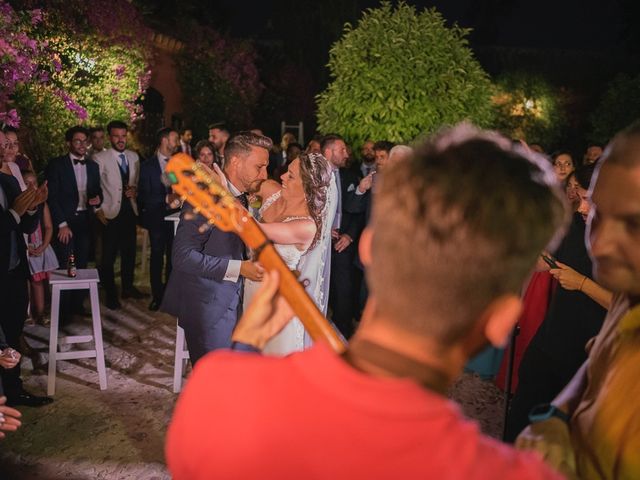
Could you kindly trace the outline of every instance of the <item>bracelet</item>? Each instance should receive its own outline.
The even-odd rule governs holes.
[[[579,290],[580,291],[582,292],[582,289],[584,284],[587,279],[587,278],[586,274],[583,278],[583,279],[580,285]]]

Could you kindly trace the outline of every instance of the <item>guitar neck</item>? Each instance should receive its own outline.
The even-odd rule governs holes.
[[[242,218],[243,228],[238,234],[249,247],[258,252],[258,260],[268,271],[277,270],[280,275],[280,281],[279,292],[287,301],[311,337],[315,342],[324,341],[336,352],[342,352],[345,348],[345,342],[320,311],[296,276],[289,268],[280,256],[273,245],[268,239],[255,220],[251,216]]]

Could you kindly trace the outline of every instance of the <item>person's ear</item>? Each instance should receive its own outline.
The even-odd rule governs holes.
[[[484,328],[484,333],[487,340],[494,346],[499,348],[507,346],[509,337],[519,318],[522,310],[522,302],[519,296],[508,294],[498,298],[491,303],[485,312],[486,318],[486,322]]]
[[[371,251],[372,245],[373,231],[370,227],[366,227],[363,231],[360,237],[358,248],[359,253],[362,264],[366,267],[371,266]]]

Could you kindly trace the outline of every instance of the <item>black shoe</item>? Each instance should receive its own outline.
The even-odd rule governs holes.
[[[148,296],[134,287],[131,287],[127,289],[123,289],[121,297],[124,299],[130,298],[135,299],[142,299]]]
[[[47,405],[52,403],[53,399],[49,397],[45,396],[38,396],[31,394],[25,390],[21,390],[21,392],[17,395],[11,396],[7,398],[7,405],[12,406],[21,406],[19,405],[34,407],[39,407]]]
[[[160,307],[161,303],[161,301],[159,300],[153,299],[149,305],[148,309],[151,311],[158,311]]]
[[[112,310],[117,310],[121,308],[122,307],[120,303],[117,298],[107,298],[106,302],[105,303],[106,307]]]

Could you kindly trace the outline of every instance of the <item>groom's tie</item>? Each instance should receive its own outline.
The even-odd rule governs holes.
[[[242,193],[236,197],[241,204],[242,204],[245,209],[248,209],[248,198],[246,193]]]

